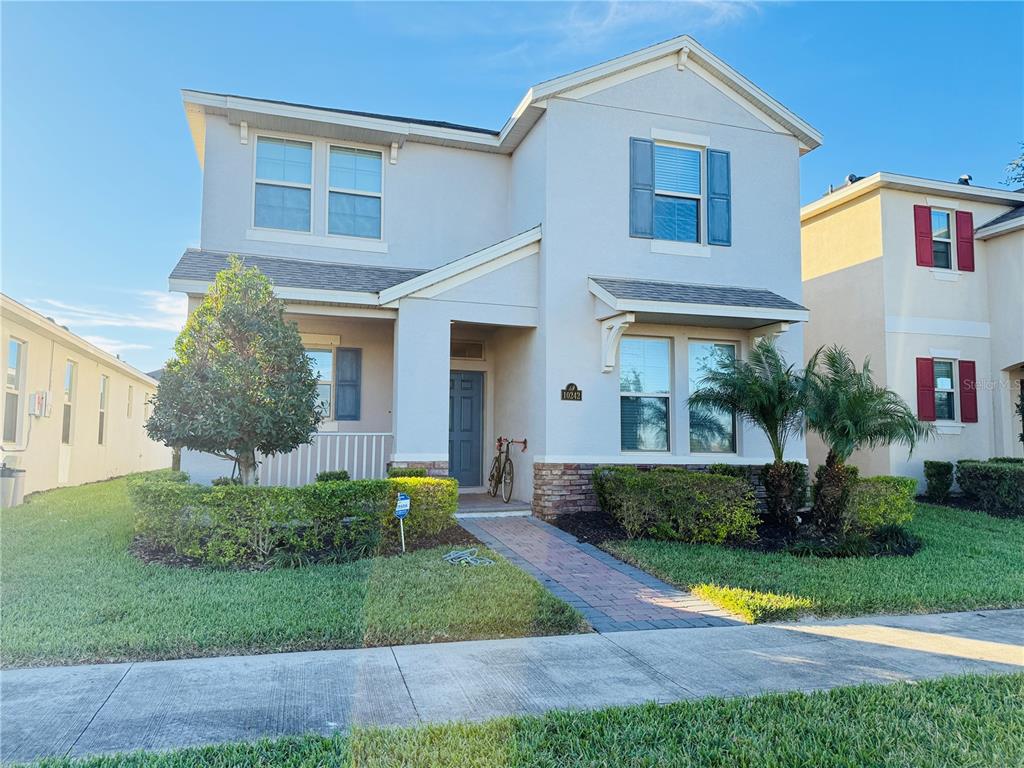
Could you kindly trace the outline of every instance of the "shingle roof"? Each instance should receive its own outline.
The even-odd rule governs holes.
[[[279,100],[205,91],[194,91],[212,96],[241,99],[279,105],[313,109],[340,114],[371,118],[465,131],[494,136],[500,135],[500,131],[491,129],[437,120],[433,120],[391,115],[387,114],[336,108]]]
[[[1021,218],[1024,218],[1024,205],[1021,205],[1006,212],[981,225],[978,229],[983,229],[994,225],[998,225],[1003,223]]]
[[[807,310],[802,306],[767,290],[732,286],[691,284],[598,277],[593,277],[594,282],[618,299],[750,307],[796,310]]]
[[[344,291],[376,293],[422,274],[425,270],[391,268],[240,254],[240,258],[248,265],[257,266],[276,286],[333,291]],[[170,275],[170,279],[212,281],[217,273],[227,266],[229,254],[189,249],[182,256]]]

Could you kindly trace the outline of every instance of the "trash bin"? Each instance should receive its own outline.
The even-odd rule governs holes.
[[[24,501],[24,480],[26,470],[5,466],[0,466],[0,507],[7,508],[19,505]]]

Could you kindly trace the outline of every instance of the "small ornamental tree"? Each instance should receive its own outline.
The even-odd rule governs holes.
[[[273,296],[271,283],[256,267],[247,267],[233,255],[227,268],[220,272],[200,306],[192,314],[175,343],[175,357],[166,364],[146,427],[149,436],[172,447],[197,450],[235,461],[243,484],[250,485],[256,482],[257,452],[268,455],[287,452],[309,441],[321,418],[315,376],[295,325],[284,320],[284,304]]]

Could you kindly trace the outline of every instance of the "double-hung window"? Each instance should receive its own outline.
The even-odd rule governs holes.
[[[63,395],[61,442],[65,445],[70,445],[72,440],[72,428],[73,410],[75,395],[75,387],[77,380],[77,365],[74,361],[66,360]]]
[[[695,453],[736,453],[736,424],[735,415],[731,412],[690,405],[689,411],[689,432],[690,452]],[[708,341],[690,341],[689,346],[688,366],[689,374],[689,388],[691,392],[700,386],[703,379],[711,371],[718,370],[736,357],[736,348],[734,344]]]
[[[105,445],[106,429],[107,404],[109,385],[109,377],[101,374],[99,382],[99,403],[98,426],[98,444]]]
[[[932,209],[931,214],[932,240],[933,266],[937,268],[952,269],[952,239],[951,218],[949,212]]]
[[[321,409],[322,419],[327,420],[332,419],[334,356],[332,350],[314,349],[307,349],[306,354],[310,361],[317,379],[317,388],[319,404]]]
[[[935,359],[933,363],[935,395],[935,416],[937,420],[955,421],[956,412],[955,397],[955,387],[954,364],[952,360]]]
[[[254,223],[255,227],[309,232],[311,227],[312,161],[313,148],[311,143],[274,137],[258,136],[256,150],[256,171]]]
[[[654,239],[695,243],[700,242],[700,215],[702,188],[701,154],[699,150],[655,143],[654,152],[655,195],[654,200]]]
[[[23,399],[22,397],[24,385],[26,343],[14,338],[9,338],[7,353],[4,396],[3,443],[16,443],[18,439]]]
[[[334,146],[330,147],[329,171],[328,212],[328,234],[377,239],[381,239],[382,199],[382,154],[376,151]]]
[[[669,451],[670,435],[671,355],[670,340],[662,338],[624,337],[620,344],[620,420],[621,450],[626,451]]]

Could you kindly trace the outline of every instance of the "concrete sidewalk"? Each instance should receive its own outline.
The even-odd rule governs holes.
[[[313,732],[327,734],[354,724],[404,725],[457,719],[472,720],[566,708],[578,709],[724,695],[751,695],[769,691],[814,690],[860,683],[921,679],[967,673],[1007,672],[1024,670],[1024,610],[995,611],[799,622],[771,625],[674,629],[253,656],[13,670],[0,673],[0,760],[21,761],[52,755],[84,755],[140,749],[151,750]]]

